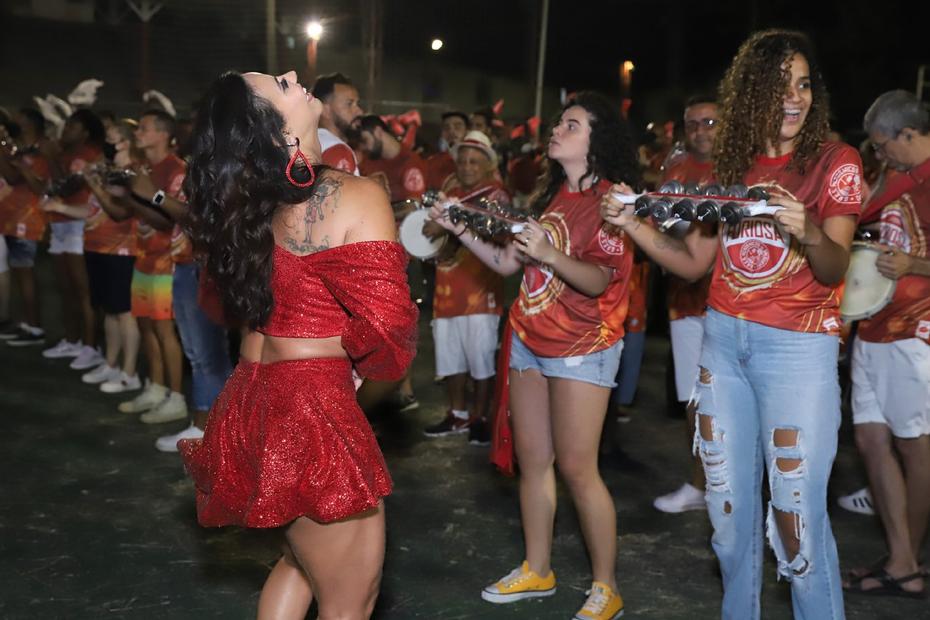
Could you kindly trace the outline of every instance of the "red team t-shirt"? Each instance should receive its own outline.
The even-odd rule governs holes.
[[[824,285],[815,279],[803,247],[794,237],[780,231],[771,215],[748,217],[735,228],[721,226],[720,245],[707,305],[725,314],[770,326],[793,331],[838,334],[840,330],[839,311],[840,294],[837,287]],[[792,153],[774,159],[760,155],[744,179],[746,186],[761,185],[775,189],[804,204],[812,221],[820,227],[827,217],[850,215],[858,217],[861,209],[862,166],[858,151],[843,143],[825,143],[817,156],[808,162],[806,175],[788,167]]]
[[[612,184],[603,179],[590,189],[583,192],[570,192],[564,185],[539,219],[551,242],[560,251],[578,260],[612,268],[613,275],[605,291],[598,297],[589,297],[575,290],[546,268],[530,264],[525,267],[519,297],[511,309],[510,323],[515,332],[532,352],[543,357],[566,357],[590,354],[610,347],[624,336],[623,323],[627,313],[629,298],[628,284],[633,254],[628,238],[617,229],[603,222],[599,214],[599,203]]]
[[[74,151],[63,156],[61,162],[65,175],[79,174],[87,167],[98,162],[103,156],[102,151],[96,147],[85,144]],[[75,206],[83,206],[87,205],[92,194],[89,188],[82,182],[81,189],[71,194],[59,197],[64,204]],[[48,214],[51,222],[72,221],[76,219],[60,213],[53,212]]]
[[[891,302],[872,318],[859,323],[857,336],[866,342],[889,342],[916,337],[930,344],[930,278],[917,275],[905,275],[897,280],[896,288]],[[928,259],[928,240],[930,236],[930,179],[926,179],[883,208],[880,221],[880,243],[897,248],[910,255]],[[930,168],[929,160],[917,168]]]
[[[503,312],[501,306],[503,283],[503,278],[488,267],[463,245],[459,245],[453,257],[437,264],[433,310],[434,318],[446,318],[474,314],[492,314],[499,315]],[[468,202],[472,196],[484,196],[505,206],[510,205],[510,196],[497,182],[477,187],[467,191],[458,187],[448,195]]]
[[[676,320],[692,316],[704,316],[711,277],[710,273],[696,282],[689,282],[672,274],[667,274],[667,300],[669,312],[669,320]],[[714,182],[713,171],[713,163],[699,161],[687,152],[683,157],[679,159],[667,169],[663,181],[677,180],[682,183],[697,183],[700,187]]]
[[[4,186],[0,190],[0,208],[2,223],[1,234],[28,240],[37,241],[42,239],[48,223],[48,216],[39,206],[40,196],[34,193],[24,181],[13,185],[9,185],[0,177],[0,182]],[[46,180],[50,177],[50,170],[48,160],[38,153],[23,156],[23,161],[39,179]]]
[[[173,273],[172,244],[173,230],[158,230],[140,220],[137,227],[139,256],[135,264],[135,268],[142,273],[153,275],[169,275]],[[184,162],[174,154],[169,154],[166,158],[151,167],[150,176],[155,187],[164,189],[167,194],[173,197],[179,197],[186,171]]]
[[[91,210],[85,221],[84,238],[84,251],[125,256],[132,256],[136,254],[137,238],[136,229],[137,223],[135,218],[131,218],[118,222],[112,219],[103,209],[96,197],[92,194],[88,202]]]
[[[394,159],[365,159],[360,167],[362,175],[378,181],[389,189],[391,202],[398,202],[409,199],[419,199],[426,190],[427,167],[422,158],[416,153],[404,147]]]
[[[441,189],[448,178],[456,173],[457,165],[449,152],[440,152],[430,156],[425,161],[428,173],[427,182],[428,187],[432,189]]]

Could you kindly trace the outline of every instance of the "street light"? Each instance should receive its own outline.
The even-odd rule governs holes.
[[[434,51],[438,51],[442,48],[444,44],[443,40],[438,38],[434,38],[431,43],[431,49]]]
[[[307,58],[309,73],[309,82],[311,82],[316,78],[317,56],[317,44],[323,33],[323,27],[320,21],[314,20],[308,23],[306,27],[306,33],[308,37],[307,50]]]
[[[306,31],[307,35],[311,40],[318,41],[321,37],[323,33],[323,28],[322,24],[318,21],[315,20],[308,23],[306,27]]]

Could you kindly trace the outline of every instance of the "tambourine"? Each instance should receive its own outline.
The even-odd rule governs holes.
[[[748,188],[744,185],[733,185],[725,189],[719,185],[711,184],[702,187],[692,184],[686,186],[677,181],[669,181],[661,186],[658,191],[639,194],[628,194],[612,193],[613,197],[624,204],[634,204],[634,215],[641,218],[649,218],[657,224],[662,231],[667,230],[679,222],[697,222],[711,224],[721,223],[732,226],[737,225],[747,217],[764,214],[772,215],[783,207],[767,204],[770,197],[765,188],[759,186]]]

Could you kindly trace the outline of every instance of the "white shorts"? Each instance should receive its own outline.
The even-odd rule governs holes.
[[[920,339],[914,338],[884,343],[865,342],[857,338],[854,343],[852,357],[852,407],[854,424],[879,423],[888,426],[895,437],[904,438],[913,438],[930,433],[930,345]]]
[[[690,316],[670,321],[670,333],[675,375],[675,381],[677,397],[679,402],[688,402],[691,398],[698,378],[701,349],[704,331],[704,318],[700,316]]]
[[[50,223],[50,243],[48,252],[53,255],[64,254],[72,254],[83,255],[84,239],[84,220],[69,220],[71,221],[53,222]]]
[[[499,316],[490,314],[474,314],[448,318],[437,318],[432,321],[436,363],[436,374],[442,377],[460,374],[468,372],[474,380],[485,380],[495,375],[495,352],[497,347]]]

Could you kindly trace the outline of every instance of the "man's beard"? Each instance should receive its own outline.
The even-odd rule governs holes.
[[[338,116],[333,116],[333,122],[336,127],[345,137],[348,142],[357,142],[359,138],[359,133],[352,123],[348,123]]]

